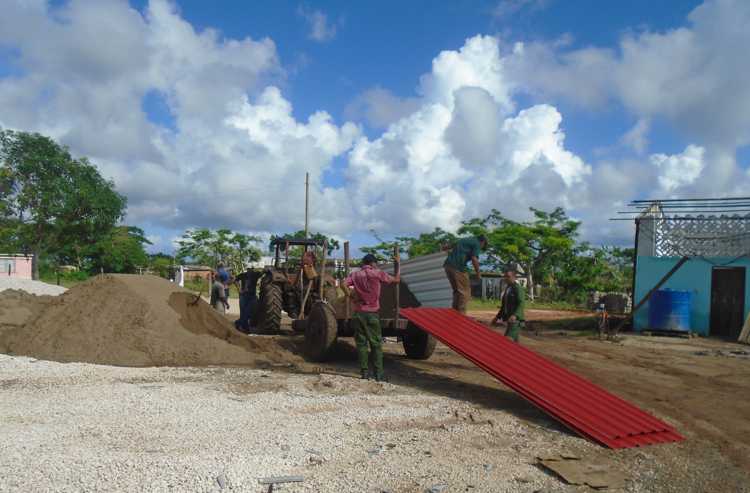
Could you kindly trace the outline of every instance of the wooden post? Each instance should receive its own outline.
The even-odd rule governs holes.
[[[305,225],[304,229],[305,239],[309,238],[308,237],[309,231],[308,227],[309,225],[309,172],[307,172],[305,180]]]
[[[640,223],[640,219],[636,219],[635,222],[636,229],[635,236],[634,248],[633,269],[633,277],[631,287],[631,312],[635,301],[637,265],[638,252],[639,246]]]
[[[395,286],[395,304],[394,323],[394,327],[398,329],[398,325],[400,313],[400,280]],[[400,258],[399,245],[395,243],[394,250],[394,276],[398,276],[400,273]]]
[[[322,259],[321,266],[321,271],[319,283],[319,299],[323,300],[324,287],[325,279],[326,263],[327,247],[327,239],[323,243]]]
[[[348,241],[344,242],[344,269],[345,279],[348,278],[350,270],[350,245]],[[351,317],[351,301],[348,295],[348,287],[344,285],[344,292],[347,293],[345,307],[345,317],[348,321]]]

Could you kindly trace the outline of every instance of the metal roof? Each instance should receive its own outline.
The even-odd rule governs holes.
[[[422,306],[429,307],[450,307],[452,303],[452,289],[445,273],[443,265],[447,256],[446,251],[408,259],[401,262],[400,267],[401,279],[408,285],[409,289],[415,296]],[[390,264],[382,267],[385,271],[392,272],[394,266]]]
[[[667,424],[577,375],[553,363],[547,359],[451,309],[439,308],[405,308],[399,313],[478,366],[565,425],[581,435],[610,448],[624,448],[661,443],[681,441],[683,437]]]

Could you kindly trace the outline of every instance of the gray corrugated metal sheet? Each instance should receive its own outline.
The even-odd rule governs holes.
[[[452,301],[452,290],[443,267],[447,253],[440,252],[433,254],[413,258],[401,261],[401,278],[424,307],[451,307]],[[392,272],[393,266],[389,265],[382,268],[388,272]]]

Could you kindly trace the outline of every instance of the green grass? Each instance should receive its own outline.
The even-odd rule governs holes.
[[[482,311],[491,310],[498,310],[500,304],[499,300],[495,300],[487,299],[489,300],[484,300],[477,298],[472,298],[468,304],[468,310],[477,311],[484,310]]]
[[[572,311],[579,311],[584,309],[572,303],[561,301],[532,301],[534,302],[527,301],[526,308],[541,310],[549,310]]]
[[[577,311],[582,309],[571,303],[566,302],[534,301],[526,301],[526,309],[547,310]],[[484,300],[476,298],[472,298],[467,306],[469,310],[483,311],[490,310],[497,310],[500,304],[500,300],[491,300],[493,299]]]
[[[73,287],[81,283],[86,281],[87,279],[67,277],[68,276],[60,276],[60,280],[59,285],[68,289]],[[56,285],[58,284],[57,280],[57,276],[55,274],[47,275],[40,275],[40,280],[46,283]]]

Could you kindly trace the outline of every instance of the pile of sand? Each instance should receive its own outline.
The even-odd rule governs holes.
[[[0,292],[0,338],[4,332],[20,328],[37,313],[38,313],[54,300],[54,296],[37,296],[20,289],[7,289]]]
[[[130,275],[103,275],[81,284],[56,297],[38,297],[7,290],[0,294],[0,314],[8,312],[13,323],[0,324],[0,352],[63,362],[85,362],[123,366],[180,366],[233,365],[252,366],[300,361],[297,357],[285,350],[273,339],[247,336],[236,331],[230,321],[201,300],[194,304],[195,295],[159,277]]]

